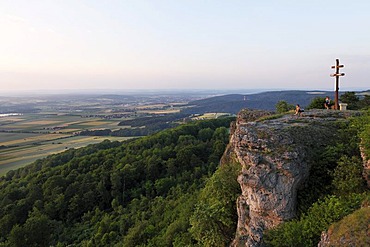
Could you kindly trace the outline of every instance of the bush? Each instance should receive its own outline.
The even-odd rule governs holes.
[[[294,105],[290,104],[289,105],[286,101],[282,100],[280,101],[275,105],[276,109],[277,112],[280,113],[284,113],[294,109],[295,108]]]
[[[264,242],[269,246],[317,246],[320,239],[321,232],[327,229],[332,223],[336,222],[355,211],[356,209],[360,208],[362,201],[368,200],[369,194],[352,194],[345,197],[329,196],[313,204],[306,214],[302,215],[300,219],[284,223],[278,226],[278,227],[266,232]]]
[[[307,109],[324,109],[325,98],[321,97],[315,97],[310,103],[307,107]]]
[[[350,158],[347,156],[342,156],[337,166],[334,171],[333,178],[333,184],[336,195],[346,195],[350,193],[359,193],[363,191],[364,187],[364,181],[362,177],[362,163],[359,158],[354,156]]]
[[[225,246],[230,243],[235,233],[237,218],[235,213],[236,211],[236,207],[235,202],[238,195],[240,195],[240,187],[236,179],[240,168],[240,164],[225,164],[219,168],[206,184],[205,188],[201,191],[199,201],[196,207],[195,211],[190,220],[192,226],[190,230],[194,238],[203,246]]]
[[[356,95],[355,92],[346,92],[340,96],[340,101],[344,103],[347,103],[348,105],[347,109],[351,110],[355,110],[359,109],[359,99]]]

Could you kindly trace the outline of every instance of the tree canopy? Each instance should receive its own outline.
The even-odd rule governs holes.
[[[146,137],[121,143],[105,141],[99,144],[50,156],[24,168],[10,172],[0,180],[0,246],[64,246],[68,245],[79,246],[112,246],[116,245],[133,246],[144,244],[159,246],[170,246],[175,242],[187,245],[196,241],[187,230],[191,227],[189,220],[195,207],[200,189],[204,187],[206,181],[218,167],[219,160],[228,142],[228,128],[232,119],[228,118],[187,124]]]

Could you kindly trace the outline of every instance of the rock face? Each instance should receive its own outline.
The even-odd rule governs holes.
[[[221,162],[232,159],[241,164],[241,172],[238,179],[242,192],[237,201],[238,217],[236,236],[231,246],[263,246],[262,238],[264,230],[274,227],[281,223],[294,217],[296,213],[297,195],[298,189],[308,177],[311,163],[312,150],[320,150],[335,134],[332,125],[333,121],[346,118],[345,113],[331,111],[330,114],[326,111],[305,112],[304,116],[299,118],[291,115],[281,116],[275,119],[269,118],[270,113],[251,111],[242,111],[238,116],[234,130],[231,134],[230,143]],[[260,120],[262,115],[266,115],[265,120]]]
[[[369,188],[370,190],[370,157],[366,157],[366,155],[363,148],[361,147],[360,146],[361,155],[363,162],[363,176],[366,182],[368,190]]]

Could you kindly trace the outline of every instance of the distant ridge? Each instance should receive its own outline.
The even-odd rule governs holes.
[[[334,99],[334,92],[324,91],[317,91],[319,90],[311,91],[289,90],[287,91],[271,91],[253,94],[249,94],[245,95],[241,94],[230,94],[221,96],[217,96],[200,100],[191,101],[188,105],[193,106],[182,111],[185,113],[195,113],[218,112],[227,112],[236,114],[242,109],[246,108],[251,109],[271,110],[275,110],[275,106],[278,101],[282,100],[286,101],[290,104],[299,104],[304,107],[308,105],[315,97],[323,97],[328,96]]]

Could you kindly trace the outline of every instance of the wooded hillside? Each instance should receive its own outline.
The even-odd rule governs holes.
[[[219,161],[229,140],[229,128],[232,118],[196,122],[163,131],[154,135],[121,143],[105,141],[99,144],[50,156],[21,169],[9,172],[0,179],[0,246],[227,246],[234,237],[237,219],[235,200],[241,191],[236,179],[241,167],[237,164],[225,164],[219,168]],[[318,242],[321,231],[326,230],[330,224],[339,220],[359,208],[368,195],[361,172],[361,160],[358,147],[361,136],[365,149],[365,153],[369,154],[370,112],[360,117],[353,118],[348,124],[337,125],[341,133],[333,144],[322,150],[325,156],[317,157],[317,165],[313,166],[308,184],[299,194],[299,214],[297,219],[267,233],[266,244],[273,246],[286,246],[286,243],[302,243],[314,246]]]
[[[142,244],[152,244],[156,246],[170,245],[175,242],[186,244],[191,244],[194,240],[188,230],[190,226],[189,219],[193,212],[199,191],[216,169],[229,137],[228,128],[232,119],[209,120],[181,126],[161,132],[155,135],[122,143],[105,141],[99,144],[76,150],[69,150],[61,154],[51,156],[19,170],[9,172],[0,182],[0,246],[112,246],[116,244],[120,246],[136,246]]]

